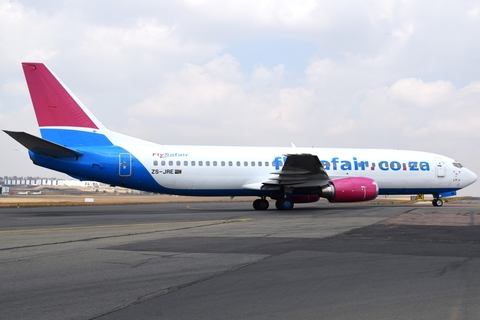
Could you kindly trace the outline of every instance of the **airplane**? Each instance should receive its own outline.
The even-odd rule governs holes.
[[[20,195],[28,195],[29,193],[29,191],[20,191],[22,192],[18,192],[15,194]]]
[[[42,191],[38,191],[36,192],[32,192],[31,195],[42,195]]]
[[[42,138],[23,132],[3,130],[29,150],[29,157],[35,165],[62,172],[81,180],[99,181],[107,184],[155,193],[192,196],[251,196],[258,197],[253,203],[254,210],[266,210],[269,206],[269,198],[275,201],[276,209],[289,211],[297,203],[309,203],[324,198],[333,203],[367,201],[375,199],[379,195],[403,195],[432,194],[434,206],[442,206],[444,197],[453,195],[459,190],[475,182],[478,176],[452,158],[437,154],[417,151],[380,149],[315,148],[279,147],[238,147],[162,145],[121,134],[107,129],[53,73],[43,63],[25,62],[22,65]]]

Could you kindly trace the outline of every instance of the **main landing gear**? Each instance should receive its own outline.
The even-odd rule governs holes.
[[[294,202],[287,198],[281,198],[276,200],[275,205],[278,210],[290,210],[294,207]],[[253,208],[256,210],[267,210],[269,206],[269,202],[264,198],[260,198],[262,199],[256,199],[253,203]]]
[[[281,199],[277,199],[275,204],[277,209],[280,210],[289,210],[293,209],[294,205],[293,201],[287,198],[279,198]]]
[[[256,199],[253,203],[253,208],[256,210],[267,210],[269,206],[269,202],[264,198],[260,198],[262,199]]]

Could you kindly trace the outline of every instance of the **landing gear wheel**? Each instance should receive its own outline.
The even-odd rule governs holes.
[[[275,204],[277,209],[280,210],[290,210],[293,208],[294,204],[292,201],[286,198],[281,198],[283,199],[278,199]]]
[[[262,210],[267,210],[269,207],[269,202],[265,199],[260,199],[259,204],[259,209]]]
[[[433,206],[442,206],[443,204],[443,200],[441,199],[434,199],[432,202]]]
[[[255,210],[267,210],[269,206],[269,202],[265,199],[257,199],[253,202],[253,206]]]

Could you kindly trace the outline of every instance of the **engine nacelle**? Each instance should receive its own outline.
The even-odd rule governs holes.
[[[289,197],[289,199],[295,203],[306,203],[315,202],[319,200],[320,198],[320,196],[316,195],[294,195]]]
[[[326,185],[322,187],[322,197],[327,198],[331,202],[353,202],[373,200],[378,196],[378,186],[373,179],[361,177],[354,177],[350,178],[343,178],[332,180]]]

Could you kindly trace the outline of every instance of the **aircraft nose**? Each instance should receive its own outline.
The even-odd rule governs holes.
[[[470,170],[465,168],[464,172],[462,172],[462,179],[466,186],[473,184],[476,180],[477,182],[478,177],[475,173]]]

